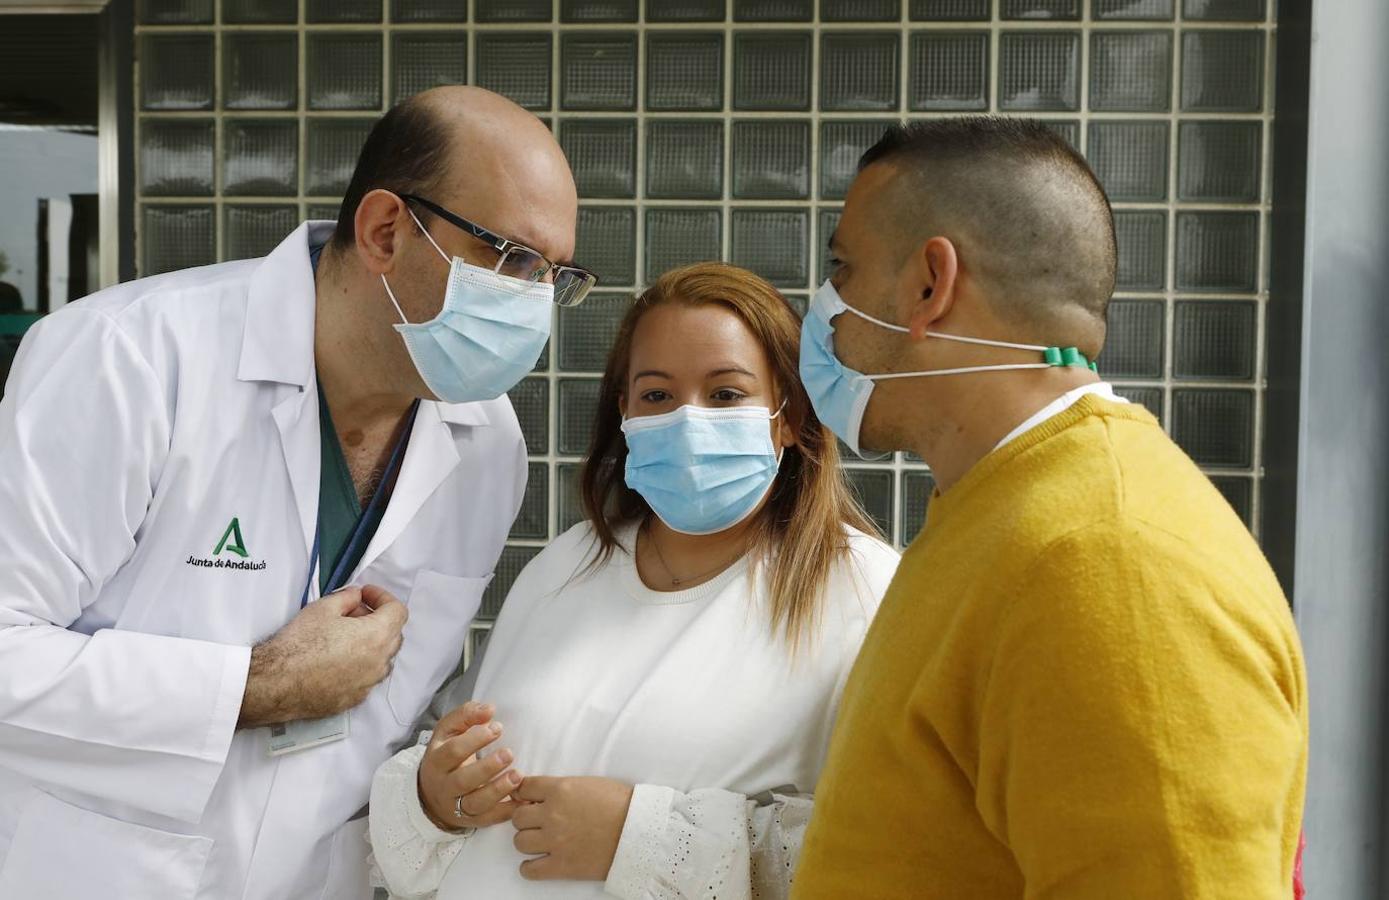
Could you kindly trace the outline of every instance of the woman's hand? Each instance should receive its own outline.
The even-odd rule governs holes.
[[[439,721],[420,764],[416,788],[424,811],[437,827],[451,832],[462,828],[480,828],[508,821],[518,806],[508,797],[522,781],[521,773],[509,769],[515,758],[509,749],[501,749],[479,760],[477,754],[500,738],[502,726],[491,720],[496,710],[489,704],[469,702],[449,713]]]
[[[514,796],[521,802],[512,819],[516,832],[514,844],[523,854],[540,856],[521,863],[521,876],[531,880],[606,880],[619,843],[633,791],[633,786],[611,779],[592,777],[531,777],[525,779]]]

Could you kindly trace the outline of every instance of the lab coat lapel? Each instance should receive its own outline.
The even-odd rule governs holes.
[[[490,423],[482,404],[443,404],[422,400],[414,422],[404,461],[384,516],[360,561],[354,576],[354,580],[378,558],[401,534],[415,517],[420,508],[460,463],[460,454],[452,427],[485,427]]]
[[[317,399],[314,377],[314,329],[317,298],[308,247],[326,242],[331,235],[332,223],[304,223],[284,239],[261,263],[250,280],[238,374],[239,380],[277,383],[272,411],[292,487],[306,552],[311,545],[317,516],[320,453]]]
[[[281,446],[292,487],[306,550],[311,547],[314,529],[316,525],[320,475],[320,443],[316,392],[300,391],[287,392],[271,411],[281,439]]]

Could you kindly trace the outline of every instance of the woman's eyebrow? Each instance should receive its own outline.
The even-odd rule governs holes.
[[[717,377],[729,374],[739,374],[755,379],[756,375],[748,370],[735,366],[729,366],[710,371],[707,377]]]
[[[657,377],[671,379],[672,377],[670,374],[659,370],[644,370],[635,374],[632,380],[635,381],[645,377]]]

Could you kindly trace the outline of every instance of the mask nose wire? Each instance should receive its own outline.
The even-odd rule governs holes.
[[[769,420],[775,420],[785,409],[789,402],[789,398],[783,400],[782,404],[778,407],[777,411],[769,416]],[[629,417],[624,415],[621,418],[622,423],[625,423]]]

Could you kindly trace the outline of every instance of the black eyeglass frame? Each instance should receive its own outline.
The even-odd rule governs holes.
[[[508,252],[514,249],[534,255],[546,267],[538,270],[530,280],[537,282],[548,274],[554,273],[555,301],[557,305],[567,307],[579,305],[598,281],[597,275],[581,267],[556,263],[531,247],[506,238],[423,197],[402,192],[399,197],[408,202],[416,203],[468,234],[487,244],[500,255],[493,272],[499,272]],[[561,274],[577,280],[573,283],[578,284],[577,297],[568,291],[562,296],[560,281]]]

